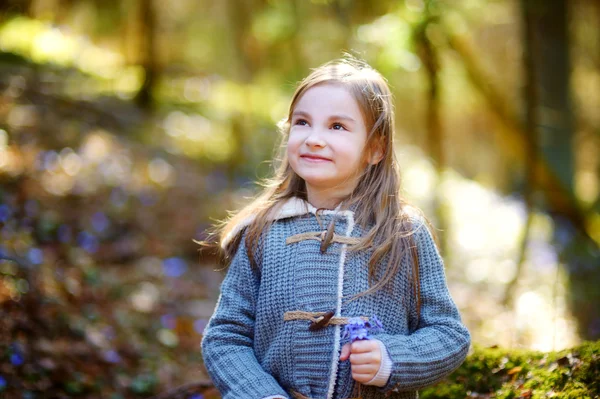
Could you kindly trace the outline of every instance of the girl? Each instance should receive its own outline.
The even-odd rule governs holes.
[[[292,99],[287,118],[281,126],[285,152],[274,179],[257,199],[224,225],[219,242],[229,266],[215,311],[204,332],[202,350],[207,371],[224,398],[239,399],[293,398],[338,399],[355,397],[358,391],[362,398],[417,398],[417,390],[441,380],[463,362],[470,345],[470,334],[463,324],[446,285],[443,263],[424,216],[401,197],[399,172],[393,149],[394,123],[392,96],[383,77],[364,62],[347,57],[320,66],[301,82]],[[375,323],[374,314],[383,323],[383,330],[368,339],[350,342],[342,330],[354,319]]]

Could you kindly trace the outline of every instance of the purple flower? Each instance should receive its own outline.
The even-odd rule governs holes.
[[[110,221],[106,215],[102,212],[96,212],[92,217],[92,226],[96,232],[101,233],[105,231],[109,226],[110,225]]]
[[[377,317],[376,315],[373,315],[370,320],[366,323],[369,327],[371,332],[376,332],[383,331],[383,326],[381,322]]]
[[[187,268],[187,263],[182,258],[174,257],[163,260],[163,266],[164,274],[170,277],[180,277],[186,272]]]
[[[364,339],[369,339],[368,334],[368,327],[366,326],[366,322],[359,317],[349,318],[348,324],[345,327],[344,332],[342,338],[350,337],[351,342]]]
[[[24,361],[23,356],[19,353],[14,353],[10,355],[10,360],[13,365],[16,366],[22,365]]]
[[[349,337],[351,342],[358,340],[367,340],[371,338],[370,333],[374,332],[383,331],[383,326],[380,320],[374,315],[373,316],[370,321],[365,321],[359,317],[350,318],[347,325],[345,326],[344,331],[342,338]]]
[[[99,247],[99,243],[96,237],[86,231],[82,231],[84,232],[79,233],[77,239],[78,243],[83,249],[89,253],[94,253],[98,251]]]
[[[173,315],[167,314],[162,316],[161,317],[161,323],[164,328],[170,329],[174,329],[176,326],[176,319]]]
[[[112,349],[108,350],[103,353],[104,360],[110,363],[119,363],[121,360],[121,358],[117,351],[116,351]]]
[[[27,256],[30,262],[37,265],[43,263],[43,252],[41,249],[37,248],[32,248],[28,251]]]
[[[3,204],[4,205],[0,205],[0,222],[6,222],[10,217],[12,212],[8,206]]]

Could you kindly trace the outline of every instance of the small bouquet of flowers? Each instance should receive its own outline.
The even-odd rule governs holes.
[[[359,317],[354,317],[349,319],[347,325],[345,326],[342,338],[350,337],[350,341],[353,342],[357,340],[367,340],[371,338],[370,333],[374,333],[376,332],[383,331],[383,326],[381,322],[376,315],[373,315],[368,322]]]
[[[374,315],[367,321],[366,321],[359,317],[350,318],[347,325],[345,327],[341,338],[345,338],[349,337],[351,343],[357,340],[367,340],[371,339],[371,333],[383,331],[383,326],[380,320]],[[356,399],[361,399],[361,384],[357,383],[358,392],[357,393]]]

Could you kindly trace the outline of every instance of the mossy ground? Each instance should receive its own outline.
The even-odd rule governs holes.
[[[421,399],[448,398],[496,398],[509,399],[514,398],[535,399],[548,398],[589,399],[600,398],[600,341],[584,343],[580,346],[572,349],[548,353],[523,350],[511,350],[499,348],[483,348],[476,346],[461,367],[441,383],[423,390],[420,394]]]

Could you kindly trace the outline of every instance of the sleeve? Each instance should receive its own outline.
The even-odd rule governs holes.
[[[397,391],[395,392],[417,390],[440,381],[460,366],[466,357],[471,341],[469,332],[462,322],[457,308],[450,295],[446,282],[443,262],[430,232],[426,225],[420,220],[415,236],[419,260],[419,268],[421,299],[421,312],[418,326],[410,335],[399,335],[383,333],[377,334],[377,338],[383,342],[392,361],[392,372],[386,385],[377,389],[384,392]]]
[[[241,240],[237,252],[230,265],[220,290],[220,295],[214,313],[205,328],[201,344],[204,363],[210,377],[224,399],[251,398],[259,399],[270,397],[288,397],[285,391],[271,375],[264,371],[257,359],[254,352],[253,346],[255,319],[255,311],[259,282],[258,272],[251,269],[245,246],[244,240]]]
[[[382,359],[379,370],[375,376],[369,381],[364,384],[367,385],[372,385],[376,386],[381,387],[385,386],[389,379],[391,373],[392,365],[393,365],[386,348],[384,344],[380,340],[374,339],[378,343],[382,355]]]

